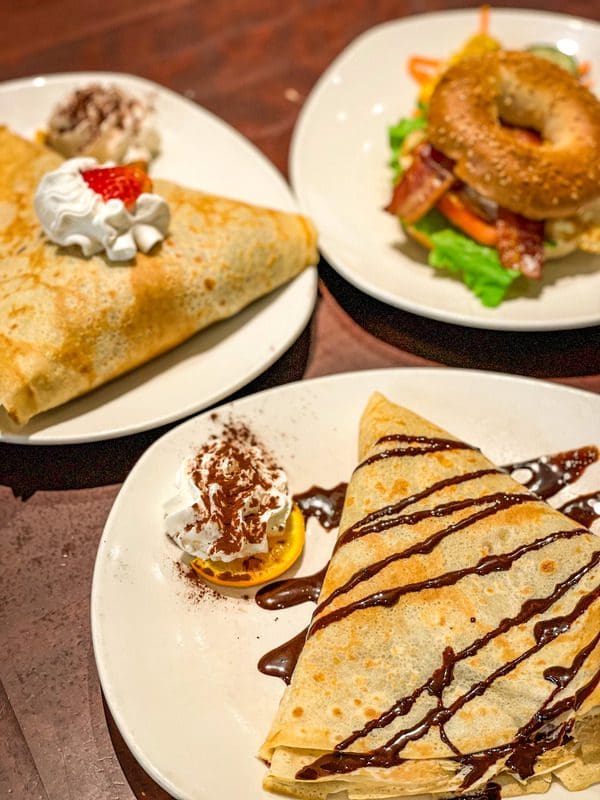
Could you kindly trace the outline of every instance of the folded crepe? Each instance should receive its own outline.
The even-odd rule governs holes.
[[[303,650],[260,755],[271,765],[264,787],[301,798],[323,798],[345,789],[349,798],[474,796],[488,798],[547,790],[553,774],[569,789],[578,790],[600,780],[600,540],[526,490],[476,450],[418,416],[374,394],[363,415],[360,431],[360,461],[349,484],[337,541]]]
[[[154,180],[154,191],[167,201],[172,211],[169,237],[147,255],[139,253],[131,264],[109,263],[103,255],[83,258],[78,247],[63,248],[51,243],[43,233],[33,209],[33,195],[43,174],[58,167],[63,159],[41,145],[23,139],[0,126],[0,403],[18,423],[94,388],[176,346],[202,328],[233,315],[254,300],[290,280],[306,266],[317,262],[316,235],[312,224],[302,216],[269,210],[187,189],[163,180]]]

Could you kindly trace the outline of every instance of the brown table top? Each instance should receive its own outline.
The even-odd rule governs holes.
[[[141,453],[163,432],[164,428],[116,440],[85,445],[42,447],[0,445],[0,527],[3,549],[0,589],[0,798],[57,800],[130,800],[134,797],[161,800],[168,797],[133,760],[104,706],[94,664],[89,625],[89,598],[95,551],[107,514],[123,480]],[[141,75],[188,96],[229,122],[258,146],[285,175],[291,133],[303,100],[324,68],[356,35],[382,21],[417,13],[479,4],[438,0],[320,0],[299,0],[278,4],[268,0],[239,0],[210,4],[196,0],[147,1],[31,0],[12,5],[0,28],[0,73],[4,79],[60,71],[107,69]],[[559,381],[600,393],[600,328],[552,333],[509,333],[468,329],[414,316],[364,296],[322,262],[319,300],[313,319],[294,346],[276,364],[237,395],[293,380],[347,370],[394,366],[444,365],[503,371]],[[570,0],[569,13],[600,20],[600,0]],[[562,0],[528,0],[528,7],[557,11],[565,7]]]

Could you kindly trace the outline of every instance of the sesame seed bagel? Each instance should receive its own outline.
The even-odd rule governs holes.
[[[428,119],[428,139],[437,149],[456,161],[455,175],[473,188],[499,205],[534,220],[563,217],[572,214],[600,196],[600,101],[563,68],[530,53],[497,51],[460,61],[445,72],[431,97]],[[510,127],[502,126],[501,121],[509,126],[534,129],[540,133],[543,140],[541,144],[520,141]]]

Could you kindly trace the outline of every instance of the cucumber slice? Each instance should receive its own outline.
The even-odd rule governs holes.
[[[552,45],[534,45],[527,48],[527,51],[539,57],[550,61],[561,67],[574,76],[578,75],[578,65],[576,59],[562,52]]]

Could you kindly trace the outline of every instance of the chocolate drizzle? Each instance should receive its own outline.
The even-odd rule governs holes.
[[[255,601],[261,608],[269,610],[278,610],[288,608],[309,601],[317,603],[328,564],[320,570],[312,575],[279,580],[262,587],[255,596]]]
[[[264,674],[281,678],[286,684],[290,683],[296,664],[305,642],[308,629],[307,627],[290,640],[265,654],[258,663],[258,668],[260,672]]]
[[[370,721],[360,730],[355,732],[340,744],[341,748],[349,747],[356,740],[365,736],[373,730],[387,726],[398,716],[405,716],[424,691],[441,699],[442,692],[451,684],[455,665],[459,662],[473,656],[494,639],[514,628],[529,621],[534,617],[547,611],[591,570],[600,562],[600,552],[596,552],[588,563],[556,585],[547,597],[530,599],[524,602],[516,615],[502,620],[497,627],[489,631],[461,651],[454,653],[451,648],[446,648],[443,654],[441,666],[420,686],[410,695],[400,699],[388,710],[378,717]],[[561,617],[548,620],[544,628],[537,628],[537,643],[546,643],[568,629],[569,625],[593,603],[600,595],[600,586],[583,596],[568,617]]]
[[[436,482],[426,489],[403,499],[396,503],[386,506],[371,513],[347,529],[338,539],[335,550],[350,541],[373,532],[380,532],[400,524],[412,524],[406,522],[407,517],[394,516],[409,506],[419,502],[442,489],[480,478],[486,475],[498,473],[500,471],[491,468],[455,476]],[[442,516],[444,512],[439,510],[452,504],[446,504],[433,509],[430,515]],[[456,507],[447,512],[451,513]]]
[[[557,584],[546,597],[527,599],[513,616],[508,617],[460,651],[445,647],[440,664],[423,684],[337,744],[334,749],[298,771],[296,778],[310,781],[333,774],[340,775],[365,767],[390,767],[403,763],[401,753],[409,742],[418,740],[434,727],[467,772],[459,792],[465,800],[500,800],[500,787],[492,781],[470,795],[464,793],[500,759],[524,779],[532,775],[539,755],[568,741],[573,720],[556,722],[562,715],[579,708],[599,684],[600,670],[568,697],[563,694],[600,641],[600,632],[576,654],[570,666],[549,666],[543,673],[551,688],[545,702],[517,732],[512,742],[474,754],[462,754],[449,739],[444,726],[460,709],[562,634],[600,598],[600,585],[580,596],[571,611],[538,621],[533,628],[533,645],[470,687],[446,707],[443,702],[443,691],[453,683],[455,664],[474,655],[494,639],[546,612],[600,563],[600,550],[596,550],[585,564]],[[471,575],[484,575],[509,570],[519,558],[559,541],[586,534],[584,527],[555,531],[506,553],[485,555],[478,563],[410,584],[385,588],[323,614],[332,601],[368,580],[392,563],[419,554],[429,554],[447,537],[501,511],[522,503],[539,501],[529,494],[496,493],[481,497],[442,503],[430,509],[401,514],[406,508],[447,487],[474,480],[500,470],[486,469],[442,480],[420,492],[371,513],[346,530],[338,539],[336,549],[355,539],[402,525],[415,525],[425,519],[441,518],[461,510],[485,506],[432,534],[428,538],[359,570],[318,605],[309,629],[262,658],[260,670],[283,678],[287,684],[306,638],[356,612],[373,607],[393,607],[406,594],[450,586]],[[546,499],[579,478],[588,465],[599,459],[596,447],[586,447],[505,466],[502,470],[511,473],[526,469],[531,474],[524,484],[540,498]],[[259,591],[257,601],[262,608],[281,609],[308,600],[317,602],[326,567],[315,575],[278,582]],[[396,718],[407,715],[423,693],[436,698],[436,705],[429,709],[417,723],[396,732],[385,744],[368,752],[353,752],[347,749],[375,729],[388,727]],[[404,442],[421,446],[388,449],[363,461],[357,469],[385,458],[411,456],[452,449],[476,449],[455,440],[400,435],[391,435],[376,442]],[[591,524],[599,515],[600,492],[580,496],[559,509],[581,524]],[[272,667],[273,659],[279,659],[279,670]]]
[[[596,491],[591,493],[579,496],[563,504],[559,509],[562,513],[568,516],[584,526],[589,527],[598,519],[600,519],[600,491]]]
[[[467,795],[461,795],[462,800],[501,800],[501,789],[500,785],[492,781],[490,781],[478,791]]]
[[[421,447],[394,448],[384,450],[367,458],[356,467],[355,472],[366,466],[391,457],[410,457],[448,450],[458,450],[463,449],[476,450],[477,448],[458,440],[434,437],[430,437],[400,434],[392,434],[380,438],[375,445],[391,442],[415,443],[425,445]]]
[[[546,636],[536,638],[536,644],[514,659],[505,663],[485,679],[474,684],[446,708],[441,705],[441,693],[452,681],[453,667],[459,661],[473,654],[489,641],[515,625],[520,624],[525,616],[540,613],[536,606],[541,600],[527,601],[517,616],[511,620],[506,620],[480,640],[456,655],[449,647],[444,651],[442,666],[420,687],[410,695],[397,701],[388,711],[336,745],[334,766],[330,754],[326,754],[298,772],[297,779],[312,780],[334,772],[341,774],[368,766],[389,767],[400,764],[404,760],[398,755],[408,742],[421,738],[434,726],[442,727],[463,706],[491,686],[494,681],[512,671],[519,664],[543,648],[548,642],[561,634],[600,597],[600,586],[582,597],[570,614],[548,621]],[[485,773],[498,758],[512,752],[516,762],[521,758],[522,768],[534,749],[536,756],[558,743],[541,740],[532,744],[529,740],[530,734],[566,711],[579,706],[598,683],[598,675],[575,695],[564,699],[554,707],[548,707],[556,694],[568,685],[600,640],[599,634],[578,653],[570,667],[555,673],[552,667],[544,675],[549,681],[559,675],[559,683],[544,704],[526,725],[519,730],[514,740],[499,748],[464,756],[457,754],[461,762],[473,768],[462,785],[465,789]],[[366,753],[348,752],[346,748],[376,728],[387,727],[396,717],[406,715],[424,690],[438,697],[438,704],[417,723],[398,732],[382,746]],[[557,587],[547,600],[551,604],[600,561],[600,549],[585,566]]]
[[[470,767],[470,772],[463,782],[463,787],[467,788],[483,775],[499,758],[509,756],[506,763],[509,768],[514,770],[523,778],[531,777],[537,757],[548,750],[563,744],[572,727],[572,721],[567,721],[554,728],[548,728],[549,724],[567,712],[577,710],[598,685],[600,681],[600,668],[591,679],[574,693],[551,705],[555,698],[573,679],[600,641],[600,631],[575,657],[571,665],[566,671],[564,679],[557,685],[546,700],[525,725],[519,729],[513,741],[481,753],[464,756],[459,760]],[[533,736],[541,729],[546,729],[542,735]]]
[[[533,492],[544,499],[548,499],[565,486],[576,481],[588,466],[598,460],[598,449],[594,445],[544,456],[529,460],[506,465],[502,468],[511,473],[526,469],[530,474],[529,479],[519,481]]]
[[[511,494],[499,493],[478,498],[446,504],[437,508],[444,508],[444,513],[451,513],[448,507],[453,506],[452,511],[489,503],[489,507],[473,514],[434,533],[427,539],[399,552],[395,553],[358,571],[344,584],[332,592],[319,606],[315,611],[316,616],[335,599],[339,596],[346,593],[362,582],[370,579],[384,568],[397,561],[406,559],[412,556],[431,553],[442,540],[451,535],[503,510],[524,502],[536,502],[536,498],[528,494]],[[413,524],[427,518],[436,516],[436,508],[399,518],[403,524]],[[324,625],[321,618],[312,624],[310,634]],[[336,621],[347,615],[342,608],[332,614],[339,615],[330,621]],[[386,595],[385,600],[382,596],[383,602],[374,602],[369,605],[393,605]],[[431,587],[423,585],[419,588],[433,588]],[[378,596],[385,593],[377,593]]]

